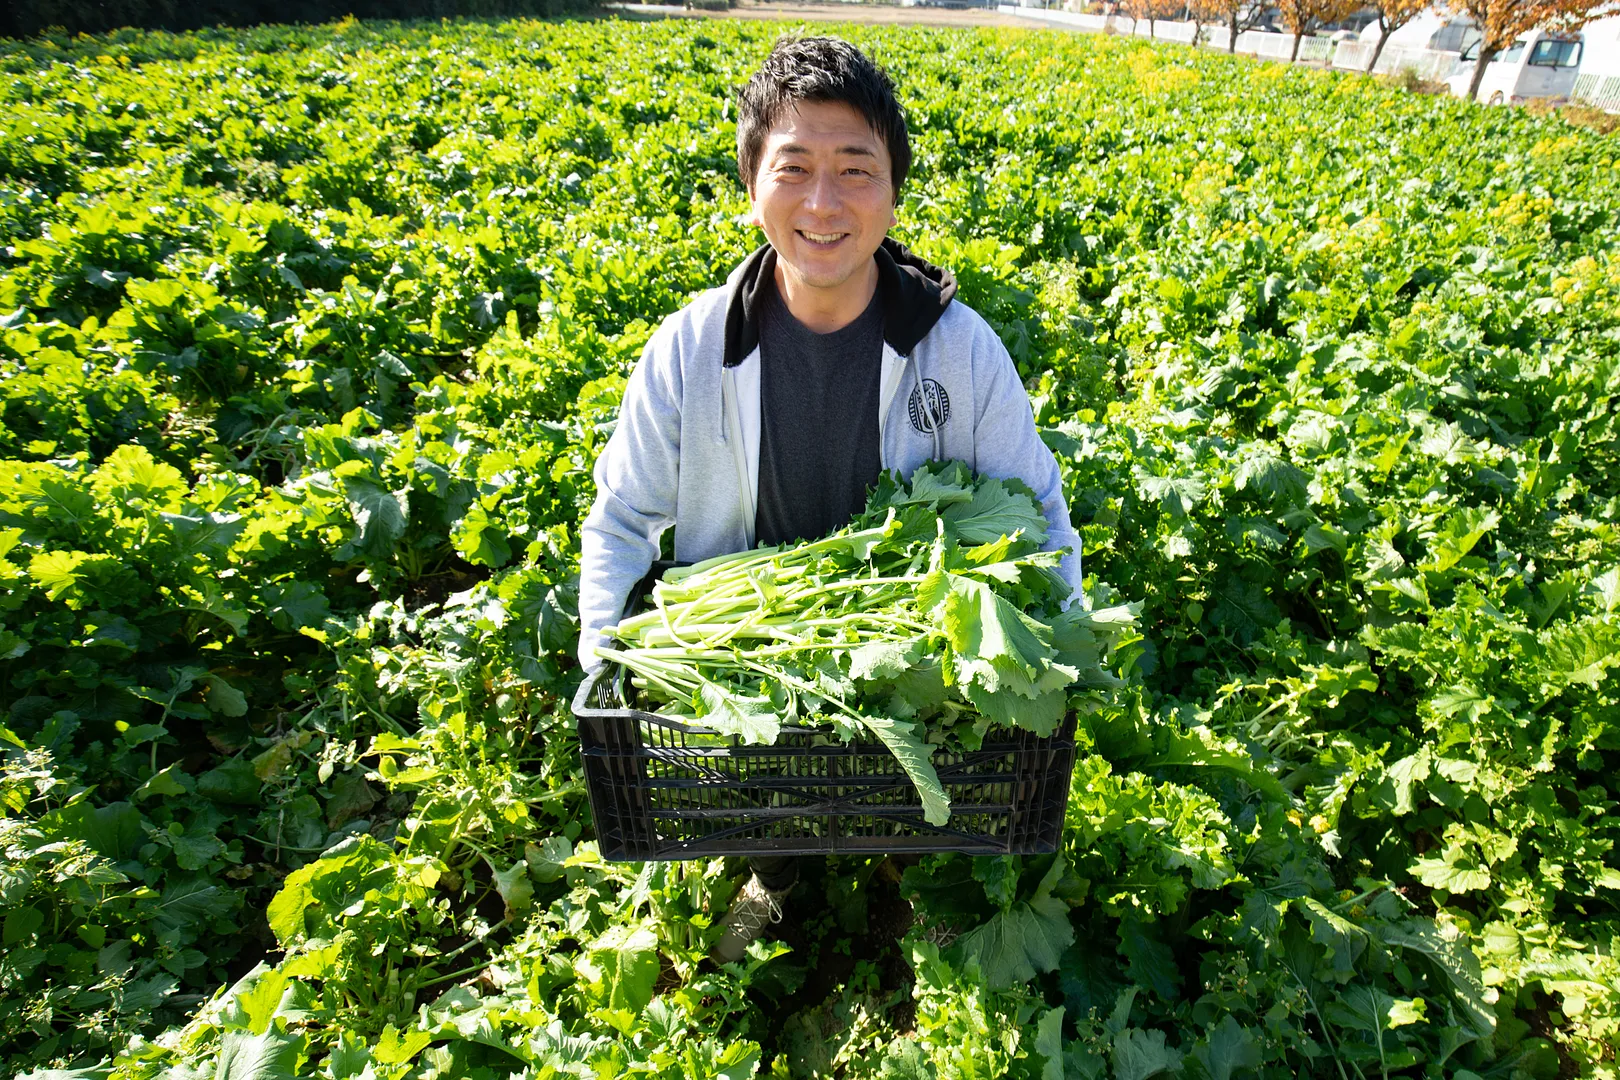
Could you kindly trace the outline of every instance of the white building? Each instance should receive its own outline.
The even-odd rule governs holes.
[[[1581,65],[1581,73],[1602,76],[1620,76],[1620,15],[1612,15],[1587,24],[1583,31],[1585,36],[1585,51]]]

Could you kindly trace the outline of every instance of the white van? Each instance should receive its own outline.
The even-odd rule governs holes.
[[[1583,34],[1534,30],[1519,39],[1489,62],[1480,85],[1477,100],[1491,104],[1518,104],[1537,99],[1549,99],[1556,103],[1566,102],[1574,86],[1584,46]],[[1477,63],[1480,38],[1476,37],[1463,49],[1446,83],[1454,96],[1465,97]]]

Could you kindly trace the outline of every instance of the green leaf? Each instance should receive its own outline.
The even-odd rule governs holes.
[[[1143,500],[1158,503],[1168,512],[1177,518],[1185,518],[1205,497],[1208,489],[1202,481],[1192,477],[1155,476],[1139,469],[1136,474],[1137,492]]]
[[[373,1063],[373,1058],[363,1039],[348,1031],[341,1031],[335,1044],[331,1047],[325,1062],[325,1068],[335,1080],[362,1080],[364,1070]]]
[[[1464,433],[1459,425],[1452,423],[1432,423],[1425,425],[1426,429],[1420,441],[1420,448],[1423,453],[1438,458],[1447,464],[1466,464],[1479,460],[1480,456],[1479,446]]]
[[[1379,803],[1398,815],[1413,813],[1416,803],[1416,795],[1422,783],[1432,774],[1432,753],[1425,747],[1417,753],[1400,759],[1386,768],[1384,781],[1372,791]]]
[[[1325,1017],[1340,1027],[1374,1034],[1426,1020],[1426,1003],[1421,999],[1397,999],[1373,986],[1355,985],[1346,988],[1337,1000],[1326,1003],[1323,1007]]]
[[[493,877],[497,890],[504,903],[506,918],[513,919],[525,912],[532,905],[533,887],[529,877],[527,861],[519,860],[505,871],[493,871]]]
[[[1064,1008],[1060,1006],[1046,1011],[1037,1025],[1033,1050],[1044,1059],[1039,1080],[1065,1080],[1062,1039]]]
[[[1266,495],[1279,502],[1292,505],[1304,505],[1307,500],[1307,479],[1302,471],[1273,453],[1263,449],[1250,454],[1240,461],[1234,472],[1234,487],[1241,492],[1247,490]]]
[[[859,721],[877,737],[892,754],[916,787],[921,798],[924,820],[935,826],[944,826],[950,817],[950,804],[932,761],[931,749],[918,735],[914,724],[906,721],[862,713]]]
[[[1127,959],[1127,971],[1137,985],[1147,987],[1163,1000],[1170,1002],[1176,1001],[1179,992],[1181,977],[1170,948],[1160,940],[1149,924],[1133,917],[1121,920],[1117,933],[1120,944],[1120,951]]]
[[[1387,1028],[1392,1029],[1413,1024],[1427,1022],[1426,1003],[1423,999],[1417,998],[1406,999],[1400,998],[1393,998],[1388,1000],[1388,1007],[1385,1014],[1385,1024]]]
[[[194,835],[189,831],[179,836],[167,834],[166,842],[175,853],[176,862],[183,870],[197,870],[206,868],[212,860],[224,853],[226,849],[224,842],[212,834]]]
[[[1024,860],[1016,857],[985,857],[972,860],[972,875],[984,888],[987,898],[997,907],[1005,911],[1016,901]]]
[[[1477,723],[1491,707],[1491,698],[1477,688],[1464,681],[1450,688],[1439,691],[1430,699],[1430,704],[1437,715],[1449,717],[1462,713],[1472,723]]]
[[[942,666],[937,659],[929,658],[921,661],[916,666],[897,675],[892,682],[894,692],[888,702],[888,712],[902,719],[910,719],[920,713],[936,710],[953,698],[951,688],[946,685]]]
[[[1117,1000],[1122,987],[1119,969],[1113,957],[1094,947],[1092,942],[1083,939],[1065,951],[1059,971],[1059,985],[1066,1007],[1073,1016],[1086,1016],[1094,1009],[1101,1015]]]
[[[876,1080],[938,1080],[938,1075],[923,1049],[912,1038],[902,1037],[890,1043],[884,1050]],[[1042,1080],[1047,1080],[1043,1072]]]
[[[1230,1080],[1236,1074],[1244,1074],[1261,1066],[1264,1060],[1264,1053],[1260,1040],[1252,1030],[1238,1022],[1230,1013],[1193,1048],[1192,1056],[1202,1064],[1212,1080]]]
[[[321,627],[330,611],[328,599],[318,585],[303,581],[295,581],[284,585],[266,585],[260,591],[260,598],[273,625],[284,632],[292,632],[304,627]]]
[[[655,935],[644,925],[633,926],[620,923],[611,926],[576,958],[574,968],[582,980],[591,985],[600,1004],[608,1009],[627,1009],[638,1014],[651,1001],[660,966]]]
[[[1062,722],[1067,713],[1068,695],[1064,689],[1054,688],[1031,699],[1012,693],[989,694],[979,683],[973,682],[965,688],[967,698],[992,725],[1007,728],[1022,728],[1042,737],[1050,736]]]
[[[1215,595],[1215,602],[1208,617],[1213,625],[1227,629],[1241,642],[1246,643],[1253,640],[1266,630],[1276,626],[1281,620],[1281,611],[1273,601],[1267,588],[1242,577],[1235,572],[1229,572],[1223,578]]]
[[[195,787],[195,781],[182,770],[179,762],[165,767],[146,780],[134,793],[133,799],[137,801],[157,797],[170,797],[185,794]]]
[[[156,461],[146,447],[136,444],[126,444],[115,449],[92,474],[92,485],[103,497],[120,501],[141,500],[153,510],[172,508],[187,491],[183,475],[172,465]]]
[[[199,794],[218,803],[233,805],[256,805],[261,801],[263,784],[255,772],[251,761],[241,758],[233,758],[198,777],[196,787]]]
[[[1468,1030],[1477,1038],[1488,1038],[1496,1029],[1496,1012],[1486,998],[1486,989],[1480,963],[1467,939],[1453,926],[1442,926],[1429,919],[1408,919],[1399,925],[1382,927],[1377,931],[1386,944],[1426,957],[1448,980],[1455,1000],[1461,1006]]]
[[[525,861],[534,880],[543,884],[561,879],[564,875],[563,865],[573,854],[573,845],[565,836],[551,836],[543,838],[538,844],[530,843],[525,845]]]
[[[282,887],[271,900],[266,910],[267,922],[283,949],[288,949],[306,936],[304,910],[318,902],[310,886],[310,881],[318,871],[319,862],[306,865],[288,876],[283,882]]]
[[[361,772],[340,772],[331,778],[332,795],[326,801],[325,811],[328,827],[333,830],[339,829],[350,821],[366,813],[379,801],[378,795],[373,791]]]
[[[1428,887],[1457,892],[1480,891],[1488,888],[1491,883],[1491,875],[1485,867],[1464,864],[1461,855],[1448,850],[1445,858],[1417,858],[1409,868],[1416,878]]]
[[[289,978],[286,972],[262,963],[232,986],[229,997],[230,1007],[227,1014],[232,1026],[249,1033],[266,1031],[273,1021],[289,983]]]
[[[1464,507],[1452,515],[1430,542],[1431,558],[1419,568],[1437,573],[1449,570],[1472,550],[1485,533],[1495,529],[1501,517],[1495,511],[1474,507]]]
[[[154,919],[159,926],[168,929],[182,929],[190,931],[237,911],[242,901],[239,893],[227,889],[215,879],[203,876],[170,881],[163,889],[154,911]]]
[[[849,678],[860,680],[891,680],[912,667],[917,658],[919,644],[914,641],[899,641],[875,640],[862,645],[850,651]]]
[[[955,502],[945,508],[941,515],[950,530],[963,545],[984,545],[1022,532],[1022,538],[1037,547],[1045,542],[1048,523],[1028,488],[1018,481],[980,478],[974,487],[971,499],[966,502]]]
[[[303,1040],[288,1034],[273,1024],[257,1036],[241,1031],[229,1031],[222,1037],[215,1065],[214,1080],[294,1080]]]
[[[171,530],[175,551],[179,557],[189,559],[196,556],[215,558],[223,556],[243,530],[245,524],[240,515],[232,513],[200,512],[188,507],[193,512],[181,513],[163,512],[157,516]]]
[[[1180,1069],[1183,1055],[1167,1047],[1165,1034],[1161,1031],[1131,1028],[1115,1033],[1112,1043],[1111,1063],[1115,1080],[1143,1080]]]
[[[1620,567],[1611,567],[1600,575],[1594,578],[1588,587],[1594,595],[1602,611],[1606,613],[1613,613],[1620,610]]]
[[[212,578],[201,579],[201,587],[184,586],[180,591],[195,609],[209,613],[231,627],[233,632],[239,636],[245,633],[250,617],[250,611],[232,596],[226,594],[219,582]]]
[[[4,946],[9,949],[27,941],[43,926],[46,917],[37,909],[31,906],[16,909],[6,914],[0,939]]]
[[[1529,659],[1537,683],[1543,694],[1550,696],[1560,693],[1574,685],[1584,685],[1596,691],[1607,678],[1609,669],[1620,666],[1620,637],[1589,620],[1560,624],[1537,635],[1538,650]]]
[[[370,1052],[377,1062],[386,1065],[403,1065],[408,1063],[433,1041],[433,1036],[427,1031],[411,1030],[401,1034],[392,1023],[384,1028],[378,1043]]]
[[[451,530],[451,539],[458,553],[471,564],[499,568],[511,560],[512,550],[501,525],[491,518],[480,502],[474,501],[469,505],[465,514]]]
[[[759,1046],[739,1039],[727,1042],[720,1048],[711,1065],[709,1074],[716,1080],[748,1080],[757,1075],[760,1055]]]
[[[130,803],[119,801],[99,807],[80,802],[54,812],[44,819],[46,826],[56,825],[64,834],[82,839],[98,854],[115,862],[126,861],[135,857],[143,835],[141,813]]]
[[[246,714],[248,706],[245,695],[221,676],[210,674],[205,676],[200,680],[208,689],[206,703],[211,711],[227,717],[239,717]]]
[[[1334,527],[1323,523],[1315,523],[1308,527],[1302,537],[1307,553],[1314,554],[1324,550],[1333,550],[1342,555],[1346,554],[1348,549],[1348,538],[1345,533]]]
[[[1051,894],[1065,868],[1064,860],[1058,856],[1044,876],[1030,900],[1016,903],[961,936],[950,952],[961,960],[958,967],[976,959],[987,985],[994,989],[1006,988],[1035,978],[1037,974],[1057,970],[1065,950],[1074,942],[1074,929],[1069,919],[1068,905]]]
[[[1301,897],[1295,904],[1295,910],[1302,913],[1311,925],[1312,939],[1324,947],[1332,966],[1334,976],[1342,983],[1353,977],[1358,969],[1357,962],[1369,943],[1369,934],[1359,926],[1340,916],[1312,897]]]
[[[393,546],[404,534],[408,517],[408,500],[405,491],[391,492],[373,481],[352,477],[342,480],[351,515],[358,529],[355,541],[356,547],[374,556],[383,556],[391,553]]]
[[[949,648],[947,659],[959,685],[976,684],[988,694],[1006,692],[1032,699],[1051,690],[1065,688],[1070,680],[1069,673],[1053,666],[1055,651],[1050,644],[1050,634],[987,584],[961,575],[946,573],[942,582],[931,580],[919,589],[919,603],[934,612],[945,632]]]
[[[739,737],[746,744],[775,744],[780,730],[780,719],[777,708],[769,696],[749,696],[733,692],[718,683],[705,680],[700,691],[703,710],[699,715],[704,725],[712,728],[721,734]]]
[[[909,491],[894,492],[888,501],[896,505],[920,504],[936,510],[972,501],[972,475],[958,462],[934,462],[919,466],[908,479]]]
[[[52,601],[62,600],[71,608],[77,609],[86,605],[89,595],[83,585],[95,590],[123,569],[123,564],[113,556],[66,550],[56,550],[36,554],[31,557],[28,567],[28,574]]]

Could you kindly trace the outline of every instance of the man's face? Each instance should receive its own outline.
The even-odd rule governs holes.
[[[834,292],[850,283],[865,284],[867,270],[889,227],[895,224],[891,161],[886,145],[856,109],[842,102],[802,102],[779,119],[767,135],[751,194],[750,222],[762,228],[777,254],[779,268],[795,285]]]

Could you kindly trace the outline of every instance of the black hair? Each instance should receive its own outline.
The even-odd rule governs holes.
[[[777,42],[763,64],[738,94],[739,114],[737,125],[739,175],[745,187],[752,193],[766,137],[773,126],[800,101],[845,103],[861,114],[889,150],[895,201],[912,162],[905,113],[896,99],[892,79],[852,44],[830,37],[784,37]]]

